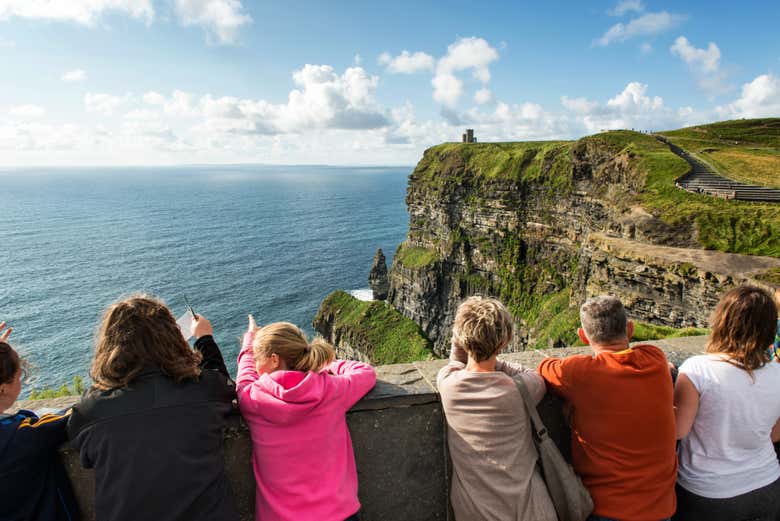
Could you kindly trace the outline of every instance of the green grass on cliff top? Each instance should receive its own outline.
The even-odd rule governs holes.
[[[379,301],[366,302],[355,298],[343,291],[336,291],[328,296],[322,303],[318,313],[331,312],[335,318],[334,331],[344,331],[348,333],[348,339],[353,347],[357,345],[372,346],[364,351],[374,364],[386,364],[405,363],[421,360],[429,360],[433,358],[431,343],[417,324],[403,315],[385,302]]]
[[[428,149],[412,174],[413,179],[424,181],[434,188],[439,188],[453,184],[478,186],[496,180],[509,180],[517,183],[530,182],[542,183],[558,189],[568,188],[571,183],[571,172],[569,168],[568,153],[572,142],[564,141],[537,142],[479,143],[468,144],[458,143],[446,143]]]
[[[671,225],[692,221],[696,224],[699,241],[703,248],[729,252],[780,257],[780,205],[769,203],[755,203],[740,201],[728,201],[685,191],[674,187],[674,181],[689,170],[687,162],[675,155],[663,144],[649,135],[628,131],[611,131],[582,139],[596,141],[611,149],[614,153],[628,152],[634,155],[633,162],[636,168],[636,174],[645,176],[644,187],[638,197],[638,202],[647,210]]]
[[[765,118],[767,119],[735,120],[685,128],[662,133],[671,141],[702,159],[726,176],[739,181],[771,187],[780,188],[780,131],[780,118]]]

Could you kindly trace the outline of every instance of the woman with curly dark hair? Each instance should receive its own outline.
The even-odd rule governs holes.
[[[226,480],[222,450],[223,432],[227,415],[231,412],[235,392],[219,349],[213,338],[211,323],[200,315],[193,323],[192,334],[196,339],[194,350],[190,348],[170,311],[160,300],[141,294],[113,304],[105,312],[98,333],[91,371],[94,385],[74,408],[68,427],[69,435],[80,452],[82,466],[96,469],[95,515],[102,521],[153,519],[157,521],[237,520],[238,516]]]
[[[773,445],[780,437],[780,402],[776,398],[780,393],[780,364],[772,362],[770,347],[773,343],[777,321],[777,310],[771,295],[763,289],[752,286],[740,286],[723,295],[711,318],[712,332],[704,355],[694,356],[681,365],[675,388],[677,436],[680,441],[677,491],[678,505],[674,520],[687,521],[730,521],[741,519],[774,521],[780,512],[780,469]]]

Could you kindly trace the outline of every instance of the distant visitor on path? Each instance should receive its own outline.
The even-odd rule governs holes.
[[[679,452],[678,509],[673,520],[686,521],[728,521],[739,520],[776,521],[780,515],[780,466],[772,443],[780,439],[780,364],[774,362],[767,348],[772,344],[775,335],[778,313],[772,297],[764,290],[756,287],[742,286],[729,291],[720,301],[711,318],[711,334],[705,354],[689,358],[680,366],[675,391],[677,435],[681,440]]]
[[[257,486],[254,518],[258,521],[298,521],[302,520],[355,521],[359,519],[358,481],[352,443],[346,421],[346,412],[374,386],[376,379],[374,370],[369,364],[353,361],[335,360],[335,349],[321,338],[309,342],[303,332],[293,324],[282,322],[258,327],[250,314],[249,324],[238,359],[237,390],[240,409],[249,428],[253,445],[253,466]]]
[[[503,521],[508,520],[557,521],[558,517],[537,466],[537,455],[532,438],[530,419],[514,380],[519,379],[525,383],[534,402],[538,404],[545,394],[544,380],[535,372],[520,365],[497,360],[497,356],[511,341],[514,327],[512,317],[503,305],[494,299],[473,296],[460,304],[454,321],[449,364],[439,371],[437,382],[448,426],[448,444],[453,466],[451,504],[457,521]]]
[[[66,429],[67,415],[45,414],[40,417],[30,411],[20,410],[12,414],[4,413],[14,403],[20,394],[25,371],[24,362],[8,342],[12,330],[4,321],[0,324],[0,520],[50,521],[79,521],[79,512],[70,485],[56,451],[66,439]]]
[[[620,300],[611,296],[602,296],[587,300],[579,310],[582,327],[578,329],[579,338],[593,349],[593,355],[576,355],[564,359],[546,358],[538,368],[550,390],[563,398],[571,410],[572,446],[572,464],[591,494],[594,504],[593,521],[612,520],[628,521],[668,519],[675,512],[675,496],[674,487],[677,470],[675,427],[672,380],[665,354],[658,348],[648,344],[629,347],[633,327]]]
[[[204,316],[198,316],[192,323],[192,334],[196,339],[194,350],[190,348],[169,309],[161,301],[141,294],[113,304],[105,312],[98,332],[91,371],[94,385],[74,408],[68,426],[69,435],[80,454],[82,466],[95,469],[95,514],[98,521],[238,521],[238,516],[225,474],[223,451],[223,431],[236,394],[220,351],[212,336],[212,326]]]

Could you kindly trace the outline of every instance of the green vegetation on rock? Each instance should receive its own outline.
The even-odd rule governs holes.
[[[353,297],[344,291],[336,291],[328,296],[322,303],[314,321],[315,327],[321,330],[317,325],[329,317],[329,324],[335,336],[348,341],[351,346],[358,349],[369,357],[373,364],[381,364],[404,363],[421,360],[428,360],[433,358],[431,343],[417,324],[404,316],[384,301],[362,301]]]
[[[631,341],[643,341],[660,339],[665,338],[674,338],[681,337],[705,335],[709,333],[709,329],[695,328],[691,327],[683,328],[675,328],[650,324],[648,323],[634,321],[634,334]]]
[[[59,388],[44,388],[40,389],[34,388],[30,391],[29,398],[33,400],[40,399],[46,399],[80,395],[84,392],[85,388],[82,376],[74,376],[71,387],[66,384],[62,384]]]
[[[397,250],[394,258],[404,266],[404,267],[413,269],[423,267],[432,264],[438,260],[438,255],[436,251],[426,248],[414,246],[409,246],[404,243],[402,243]]]
[[[447,143],[428,149],[412,174],[413,179],[428,183],[433,189],[453,185],[463,185],[477,187],[495,181],[511,181],[517,183],[532,183],[543,184],[558,190],[568,190],[571,186],[571,173],[569,153],[571,142],[563,141],[551,141],[547,142],[493,143],[475,143],[471,144]]]

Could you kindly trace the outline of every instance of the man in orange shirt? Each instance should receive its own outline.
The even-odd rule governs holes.
[[[666,357],[660,349],[651,345],[628,346],[634,330],[619,299],[607,295],[588,300],[580,309],[582,327],[578,329],[580,339],[591,346],[594,354],[573,356],[564,359],[546,358],[537,369],[547,383],[548,389],[562,397],[571,406],[572,448],[572,464],[593,497],[594,511],[590,521],[659,521],[669,519],[676,509],[675,485],[677,466],[672,382]]]

